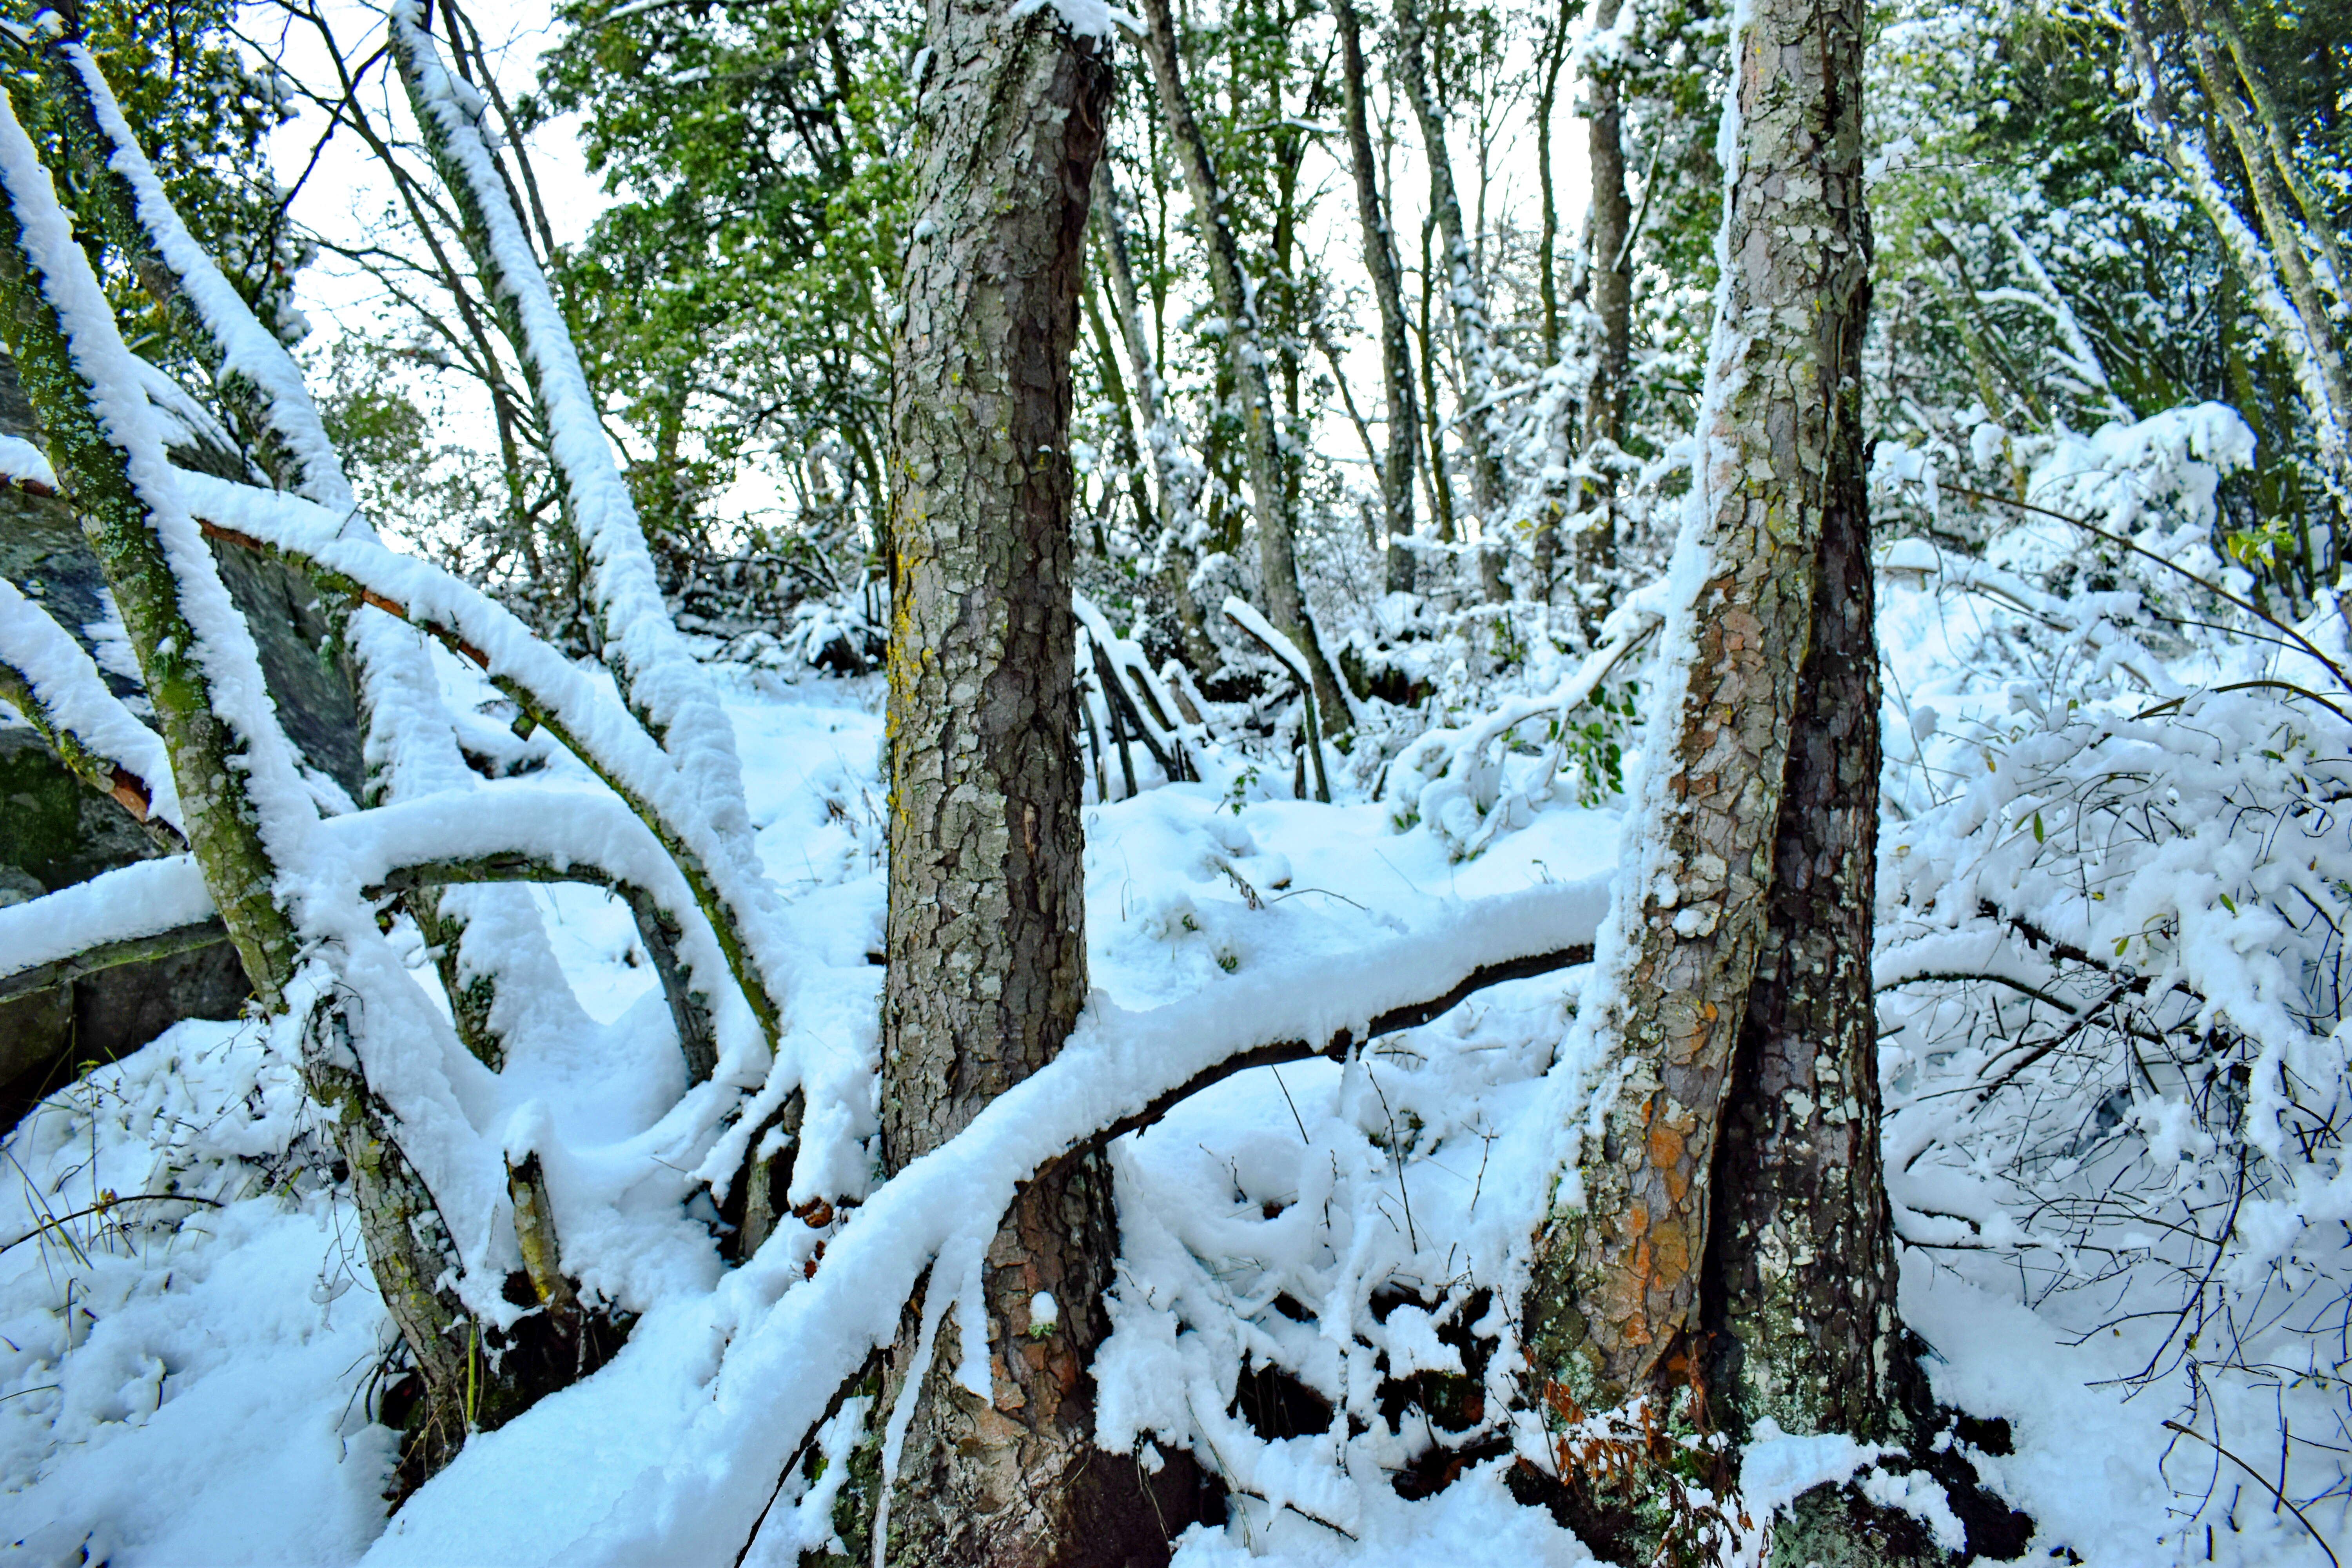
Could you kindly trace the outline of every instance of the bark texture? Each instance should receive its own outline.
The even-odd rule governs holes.
[[[37,417],[47,451],[116,599],[172,763],[194,855],[255,993],[267,1009],[277,1010],[295,961],[296,930],[273,892],[275,871],[245,784],[243,757],[249,741],[215,712],[203,659],[205,646],[181,610],[178,583],[131,476],[128,456],[114,445],[94,413],[94,389],[75,361],[72,345],[45,291],[44,275],[28,253],[16,211],[25,202],[52,199],[50,192],[9,192],[0,209],[0,329]]]
[[[1768,1416],[1793,1435],[1836,1431],[1883,1439],[1898,1415],[1904,1355],[1897,1342],[1895,1259],[1879,1146],[1879,1099],[1870,966],[1880,760],[1878,676],[1858,377],[1837,397],[1829,502],[1822,518],[1811,649],[1800,678],[1761,949],[1741,1031],[1714,1183],[1719,1199],[1705,1289],[1711,1390],[1719,1416],[1741,1431]]]
[[[1369,129],[1360,21],[1352,0],[1337,0],[1334,9],[1341,41],[1348,136],[1366,269],[1370,275],[1380,316],[1386,419],[1385,448],[1380,475],[1384,506],[1384,530],[1389,541],[1385,584],[1388,592],[1412,592],[1416,562],[1409,547],[1395,542],[1409,540],[1414,530],[1413,475],[1420,420],[1394,237],[1380,193],[1379,168]]]
[[[1703,551],[1705,578],[1675,627],[1687,641],[1670,664],[1637,844],[1642,876],[1623,933],[1619,987],[1603,1027],[1599,1137],[1588,1136],[1580,1163],[1584,1202],[1547,1227],[1527,1320],[1537,1372],[1590,1409],[1658,1392],[1668,1371],[1686,1373],[1708,1239],[1718,1127],[1759,952],[1765,948],[1790,739],[1812,636],[1816,576],[1826,514],[1852,501],[1860,480],[1852,423],[1867,292],[1868,242],[1861,179],[1860,8],[1852,0],[1761,0],[1737,47],[1738,159],[1727,191],[1722,281],[1701,426],[1700,500],[1682,548]]]
[[[995,0],[933,0],[919,118],[919,193],[894,383],[896,605],[890,652],[890,872],[882,1121],[886,1167],[894,1173],[957,1135],[990,1100],[1051,1060],[1075,1021],[1086,991],[1069,524],[1071,374],[1091,184],[1104,142],[1112,77],[1100,43],[1074,37],[1053,12]],[[992,1399],[952,1384],[957,1329],[950,1315],[893,1477],[881,1561],[909,1564],[1085,1564],[1165,1559],[1165,1542],[1134,1467],[1094,1451],[1087,1356],[1107,1328],[1100,1299],[1117,1253],[1108,1171],[1086,1155],[1045,1173],[1018,1197],[989,1251],[985,1285],[994,1375]],[[886,1358],[878,1411],[895,1402],[919,1349],[910,1330]],[[1029,1304],[1042,1289],[1062,1305],[1057,1323],[1033,1324]]]
[[[1149,35],[1146,48],[1164,121],[1200,226],[1216,307],[1226,324],[1224,357],[1240,395],[1244,416],[1245,466],[1259,536],[1261,590],[1267,619],[1303,651],[1310,665],[1318,704],[1334,725],[1345,725],[1350,712],[1310,617],[1296,564],[1295,490],[1282,456],[1273,398],[1255,307],[1244,281],[1236,240],[1227,215],[1220,179],[1182,80],[1178,46],[1168,0],[1145,0],[1142,7]]]

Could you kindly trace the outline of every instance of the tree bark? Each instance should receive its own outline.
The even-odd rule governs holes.
[[[0,137],[13,143],[8,166],[34,171],[22,184],[11,177],[0,210],[0,330],[39,422],[47,452],[81,522],[119,608],[171,762],[192,853],[257,998],[268,1012],[283,1012],[306,935],[278,894],[278,866],[265,833],[262,796],[247,785],[254,773],[290,769],[291,747],[281,733],[256,732],[215,710],[214,679],[244,664],[259,683],[252,652],[199,634],[183,596],[206,585],[184,582],[147,490],[167,462],[160,445],[138,445],[101,417],[98,380],[122,376],[131,358],[110,316],[69,318],[58,300],[98,298],[95,276],[56,277],[47,269],[82,266],[78,249],[44,248],[31,237],[44,226],[62,233],[66,219],[11,110],[0,101]],[[403,1463],[402,1484],[412,1484],[456,1450],[475,1421],[491,1426],[513,1412],[512,1383],[476,1361],[476,1400],[464,1398],[467,1363],[480,1346],[459,1331],[467,1313],[446,1281],[451,1252],[431,1196],[392,1140],[389,1118],[350,1064],[349,1021],[339,1001],[327,1000],[304,1022],[304,1074],[310,1095],[326,1108],[338,1146],[349,1164],[368,1261],[388,1310],[415,1356],[429,1394]]]
[[[1874,1440],[1893,1436],[1906,1368],[1895,1319],[1896,1274],[1879,1144],[1879,1099],[1871,969],[1880,762],[1879,685],[1858,376],[1837,399],[1810,646],[1800,678],[1761,948],[1748,996],[1714,1181],[1719,1203],[1702,1294],[1717,1416],[1739,1434],[1767,1416],[1792,1435],[1843,1432]]]
[[[1366,106],[1366,74],[1359,16],[1351,0],[1338,0],[1335,7],[1343,54],[1343,76],[1348,135],[1365,261],[1380,314],[1386,412],[1386,442],[1381,471],[1385,534],[1390,541],[1409,540],[1414,530],[1413,472],[1420,426],[1393,231],[1381,198],[1378,164],[1370,140]],[[1388,550],[1385,584],[1388,592],[1412,592],[1416,564],[1409,547],[1391,542]]]
[[[1297,568],[1293,488],[1286,478],[1255,310],[1243,281],[1237,242],[1228,217],[1219,177],[1184,87],[1169,0],[1143,0],[1149,37],[1144,49],[1153,76],[1162,113],[1194,210],[1209,267],[1211,289],[1225,327],[1225,360],[1239,391],[1244,417],[1246,470],[1259,531],[1261,589],[1267,618],[1302,650],[1310,664],[1318,703],[1334,724],[1345,724],[1350,711],[1314,627]]]
[[[1526,1323],[1537,1374],[1590,1410],[1665,1393],[1675,1373],[1687,1373],[1709,1237],[1717,1135],[1754,974],[1773,927],[1774,858],[1802,670],[1810,653],[1825,520],[1859,496],[1859,357],[1867,301],[1868,239],[1861,179],[1860,10],[1857,1],[1760,0],[1735,50],[1738,141],[1727,190],[1722,279],[1700,427],[1699,497],[1680,549],[1703,565],[1695,598],[1676,611],[1633,856],[1620,887],[1618,984],[1600,1021],[1599,1130],[1583,1143],[1581,1207],[1555,1216],[1542,1237]],[[1801,805],[1801,825],[1854,826],[1831,804]],[[1842,963],[1867,964],[1866,931],[1821,938],[1861,943]],[[1823,991],[1823,1008],[1853,1004],[1851,986]],[[1853,852],[1818,847],[1834,866]],[[1875,708],[1843,721],[1870,725]]]
[[[932,0],[918,125],[919,198],[905,277],[893,401],[897,606],[890,651],[890,870],[882,1100],[883,1163],[893,1173],[956,1136],[992,1099],[1046,1064],[1060,1048],[1086,994],[1069,520],[1071,374],[1091,186],[1113,85],[1104,40],[1075,37],[1053,9]],[[1087,1358],[1108,1327],[1101,1299],[1117,1255],[1108,1173],[1097,1156],[1079,1155],[1044,1173],[1023,1191],[988,1252],[984,1283],[994,1396],[978,1398],[952,1382],[957,1328],[949,1313],[889,1489],[881,1561],[911,1564],[1083,1564],[1164,1560],[1166,1547],[1136,1467],[1094,1451]],[[885,1359],[877,1412],[888,1412],[921,1356],[911,1328]],[[1046,1290],[1062,1308],[1051,1326],[1033,1321],[1032,1303]]]

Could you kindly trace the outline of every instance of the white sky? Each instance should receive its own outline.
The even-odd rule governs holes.
[[[349,128],[337,128],[292,205],[293,216],[303,226],[345,244],[360,243],[391,211],[394,191],[372,153]],[[577,242],[607,202],[588,172],[574,136],[577,116],[564,116],[536,132],[528,148],[558,242]],[[558,37],[548,0],[479,0],[467,10],[491,55],[499,85],[510,101],[531,89],[537,58]],[[372,310],[378,290],[364,276],[338,258],[324,254],[297,279],[297,298],[321,337],[335,332],[339,322],[359,326]],[[331,63],[310,25],[291,23],[277,6],[249,3],[242,13],[242,29],[299,81],[315,84],[333,80]],[[383,41],[384,26],[380,10],[359,0],[316,0],[353,64],[369,57]],[[330,121],[323,111],[308,104],[271,139],[270,153],[278,179],[291,184],[300,174]],[[405,99],[385,64],[371,68],[363,97],[371,114],[413,135]]]
[[[329,139],[292,206],[299,223],[341,243],[359,244],[386,225],[394,191],[362,142],[346,128]],[[1303,188],[1320,195],[1301,240],[1322,257],[1337,285],[1363,284],[1353,188],[1343,136],[1318,137],[1303,170]],[[565,116],[536,132],[528,149],[558,241],[578,241],[607,200],[586,167],[575,137],[576,117]],[[549,0],[478,0],[469,13],[493,55],[498,80],[510,100],[531,89],[537,59],[559,37]],[[324,253],[298,279],[296,298],[313,325],[310,349],[373,322],[382,291],[362,271]],[[1529,231],[1536,227],[1538,197],[1531,89],[1508,112],[1506,131],[1490,157],[1489,222],[1508,211]],[[1563,77],[1552,142],[1563,250],[1572,247],[1586,202],[1585,126],[1574,114],[1575,82]],[[244,31],[300,81],[332,81],[331,65],[310,26],[291,24],[277,6],[249,3],[243,14]],[[1391,218],[1407,269],[1415,268],[1427,186],[1412,118],[1401,102],[1392,116],[1399,144]],[[1358,409],[1378,427],[1382,405],[1376,327],[1364,284],[1361,320],[1335,321]],[[353,62],[368,58],[383,40],[382,13],[364,0],[316,0]],[[321,110],[306,105],[272,140],[270,151],[279,180],[299,176],[329,121]],[[1315,444],[1349,465],[1359,486],[1370,487],[1358,435],[1334,405]],[[373,114],[409,133],[407,106],[390,72],[380,62],[369,72],[364,98]],[[1151,108],[1151,84],[1133,45],[1118,50],[1123,92],[1130,112]],[[1452,139],[1455,176],[1466,208],[1477,200],[1477,167],[1470,126],[1461,125]],[[453,383],[447,411],[455,424],[481,423],[473,438],[488,447],[487,400]],[[749,476],[723,505],[730,510],[762,509],[775,499],[775,487],[765,476]],[[404,251],[411,247],[404,221],[394,221],[389,243]],[[1335,101],[1318,118],[1336,130],[1343,121]],[[443,432],[447,438],[473,443],[463,427]]]

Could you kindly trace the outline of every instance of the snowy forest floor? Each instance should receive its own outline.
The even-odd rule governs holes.
[[[351,1206],[293,1156],[313,1113],[256,1026],[189,1022],[47,1101],[0,1152],[0,1555],[32,1563],[143,1564],[466,1561],[462,1523],[412,1507],[414,1529],[384,1531],[394,1434],[367,1414],[392,1332],[365,1268]],[[1159,1405],[1201,1385],[1161,1298],[1214,1282],[1245,1329],[1232,1353],[1289,1367],[1330,1406],[1365,1405],[1364,1368],[1464,1370],[1440,1329],[1496,1201],[1486,1155],[1513,1126],[1557,1103],[1543,1089],[1574,1012],[1581,969],[1497,986],[1345,1067],[1321,1060],[1237,1075],[1116,1146],[1124,1248],[1116,1335],[1100,1360],[1102,1422],[1120,1445],[1171,1424]],[[1450,909],[1549,882],[1606,884],[1622,825],[1618,812],[1553,803],[1471,861],[1455,862],[1424,826],[1397,833],[1388,805],[1239,798],[1181,784],[1087,812],[1088,950],[1097,1000],[1135,1011],[1205,998],[1254,974],[1313,974],[1318,961],[1439,924]],[[1933,1349],[1929,1369],[1943,1400],[2012,1426],[2013,1452],[1978,1458],[1989,1482],[2039,1525],[2026,1559],[2120,1568],[2180,1562],[2316,1564],[2324,1552],[2259,1483],[2165,1430],[2177,1390],[2106,1387],[2148,1356],[2130,1324],[2084,1341],[2073,1320],[2029,1310],[2024,1279],[1913,1250],[1905,1260],[1903,1314]],[[812,963],[795,1018],[831,1022],[845,1072],[871,1071],[885,910],[878,683],[723,670],[762,854]],[[1390,1484],[1435,1437],[1417,1412],[1399,1430],[1258,1431],[1225,1417],[1261,1500],[1238,1497],[1224,1528],[1193,1527],[1178,1563],[1572,1563],[1592,1560],[1573,1537],[1503,1489],[1507,1455],[1474,1466],[1436,1494],[1408,1501]],[[510,1059],[505,1076],[548,1105],[569,1146],[650,1163],[662,1153],[635,1142],[685,1088],[667,1011],[624,907],[591,888],[536,889],[562,968],[605,1039]],[[661,1326],[660,1309],[718,1281],[715,1252],[646,1257],[627,1293],[640,1332],[595,1382],[618,1386],[592,1410],[687,1397],[709,1347]],[[1850,1445],[1780,1438],[1750,1450],[1750,1506],[1855,1466]],[[466,1459],[506,1458],[519,1500],[560,1415],[479,1440]],[[419,984],[441,994],[415,932],[405,939]],[[2337,1498],[2312,1523],[2339,1540],[2347,1524]],[[547,780],[596,786],[561,758]],[[683,1417],[645,1406],[646,1426],[668,1431]],[[2249,1432],[2277,1426],[2268,1408],[2245,1412]]]

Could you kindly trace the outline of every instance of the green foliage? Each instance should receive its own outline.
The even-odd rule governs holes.
[[[811,0],[641,7],[578,0],[562,12],[571,30],[543,65],[544,102],[526,101],[521,113],[581,110],[587,157],[615,200],[557,270],[574,331],[600,396],[640,436],[628,475],[655,546],[728,552],[745,542],[741,518],[730,538],[715,537],[712,504],[746,465],[764,460],[791,510],[771,521],[856,558],[886,532],[887,488],[874,436],[887,421],[892,299],[912,184],[904,140],[913,104],[903,65],[919,42],[920,7],[897,0],[844,7]]]
[[[286,87],[269,68],[254,66],[240,51],[232,30],[237,7],[232,0],[94,0],[80,12],[84,36],[134,132],[184,222],[260,320],[288,342],[299,340],[309,327],[291,301],[292,275],[309,260],[309,249],[287,226],[286,198],[263,155],[267,137],[293,112]],[[194,368],[166,331],[163,313],[105,241],[95,212],[76,213],[79,233],[106,282],[127,340],[137,353],[184,374]],[[1,57],[12,101],[50,169],[66,169],[62,125],[25,55],[13,49]],[[16,0],[5,7],[9,21],[28,28],[38,5]]]
[[[1597,689],[1581,710],[1591,715],[1583,724],[1570,726],[1563,747],[1565,765],[1577,773],[1577,802],[1587,808],[1598,805],[1623,794],[1623,750],[1640,726],[1638,683],[1629,680],[1620,683],[1606,683]]]

